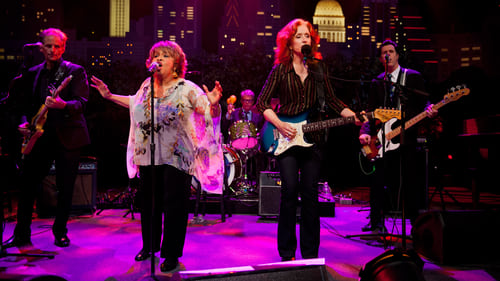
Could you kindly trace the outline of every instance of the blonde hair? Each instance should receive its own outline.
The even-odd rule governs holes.
[[[43,44],[45,38],[49,36],[57,36],[62,41],[64,46],[66,45],[66,42],[68,38],[66,34],[60,30],[55,28],[49,28],[44,30],[40,33],[40,37]]]

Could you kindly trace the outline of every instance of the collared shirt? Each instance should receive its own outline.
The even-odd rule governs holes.
[[[246,111],[242,110],[243,114],[244,120],[251,121],[252,119],[252,112],[250,111]]]
[[[314,75],[309,71],[308,75],[303,83],[296,73],[291,63],[287,65],[281,64],[276,64],[271,71],[258,98],[257,105],[258,112],[263,112],[267,109],[272,109],[271,102],[271,98],[279,98],[280,104],[277,114],[292,116],[296,115],[311,109],[315,106],[317,95],[317,82],[314,78]],[[343,102],[334,95],[333,89],[327,78],[326,70],[323,74],[324,80],[325,101],[328,106],[339,114],[343,109],[347,107]]]
[[[401,68],[398,64],[398,66],[394,71],[390,73],[391,77],[391,79],[390,77],[391,82],[397,82],[399,74],[401,70]]]

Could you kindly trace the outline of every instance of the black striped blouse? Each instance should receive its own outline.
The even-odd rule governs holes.
[[[300,78],[295,72],[292,63],[287,65],[281,64],[276,64],[271,71],[261,91],[257,101],[257,108],[261,113],[268,109],[272,109],[271,104],[271,98],[279,98],[280,104],[279,108],[276,113],[282,115],[291,116],[299,114],[314,107],[317,96],[316,90],[317,84],[310,70],[303,84]],[[335,95],[332,87],[327,77],[327,73],[323,72],[325,99],[326,104],[338,114],[347,106],[339,99]],[[324,65],[322,69],[327,69]]]

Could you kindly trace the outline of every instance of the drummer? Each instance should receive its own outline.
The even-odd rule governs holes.
[[[251,90],[247,89],[240,92],[242,107],[238,108],[234,108],[234,103],[228,103],[227,108],[226,118],[231,124],[235,122],[241,120],[253,122],[259,132],[265,120],[262,115],[256,109],[254,104],[255,100],[255,93]]]
[[[225,123],[229,125],[233,124],[241,120],[253,123],[258,132],[260,132],[265,120],[262,114],[257,111],[255,104],[255,95],[253,91],[249,89],[241,91],[240,95],[241,107],[237,108],[235,106],[234,101],[228,101],[227,108],[227,112],[225,115]],[[257,179],[258,172],[260,171],[260,163],[262,160],[258,159],[262,156],[257,145],[249,155],[251,156],[247,163],[248,167],[249,177],[253,179]],[[230,140],[226,142],[229,144]]]

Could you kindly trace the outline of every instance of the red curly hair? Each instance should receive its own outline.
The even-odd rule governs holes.
[[[277,47],[275,51],[275,64],[286,64],[290,63],[291,59],[290,45],[294,35],[296,34],[298,26],[302,25],[306,25],[310,33],[311,37],[311,41],[312,55],[318,59],[322,59],[321,53],[318,52],[318,46],[320,39],[318,34],[310,22],[303,19],[295,19],[290,22],[278,32],[276,41]]]

